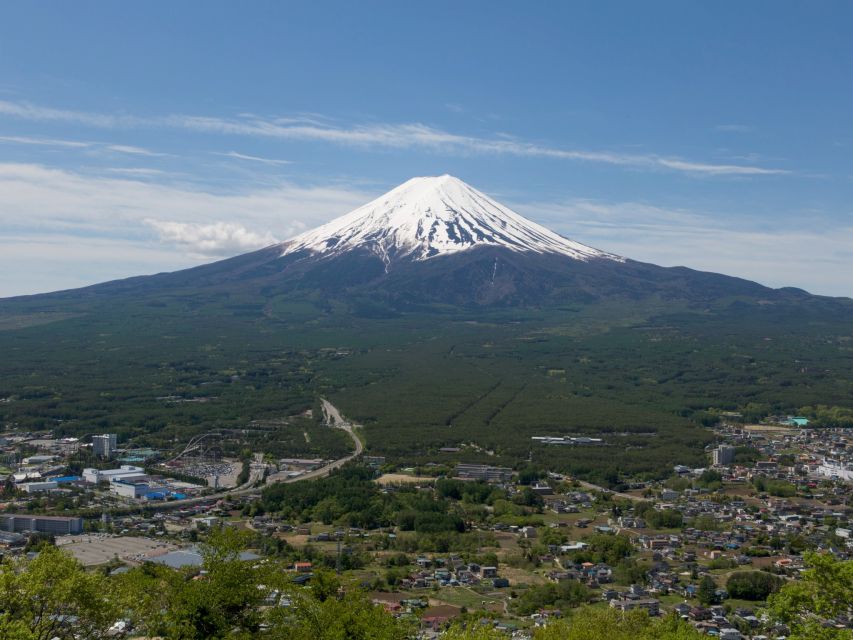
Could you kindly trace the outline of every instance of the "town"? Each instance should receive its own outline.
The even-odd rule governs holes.
[[[640,609],[655,617],[675,614],[701,632],[726,640],[784,638],[789,631],[765,611],[766,598],[807,570],[805,554],[816,550],[847,561],[853,551],[850,494],[853,477],[853,438],[843,429],[809,428],[808,419],[783,415],[750,425],[733,413],[714,427],[715,443],[707,449],[707,466],[698,469],[676,464],[667,478],[648,480],[625,477],[614,487],[599,486],[530,463],[513,468],[437,460],[413,467],[364,454],[336,468],[333,460],[289,458],[274,459],[260,451],[235,459],[136,448],[110,434],[54,439],[49,432],[23,433],[7,428],[1,439],[4,480],[0,510],[0,545],[8,556],[33,553],[46,543],[61,548],[88,569],[116,574],[147,563],[200,572],[204,560],[199,548],[209,533],[224,526],[245,532],[253,540],[242,556],[247,563],[269,556],[285,560],[295,585],[308,585],[317,571],[335,571],[349,587],[365,590],[372,602],[393,616],[414,621],[422,638],[436,637],[452,623],[471,619],[518,639],[584,605],[627,611]],[[596,446],[601,440],[549,436],[533,438],[534,446]],[[825,624],[849,629],[853,621],[840,615]],[[394,515],[374,511],[379,504]]]

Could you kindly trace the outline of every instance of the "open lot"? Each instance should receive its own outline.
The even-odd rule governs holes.
[[[435,482],[435,478],[427,476],[419,476],[396,473],[386,473],[376,479],[376,482],[381,485],[408,484],[416,484],[423,485],[432,484]]]
[[[86,534],[74,536],[64,536],[57,539],[57,545],[71,553],[83,566],[95,566],[104,564],[116,558],[132,564],[141,563],[148,559],[167,553],[176,549],[175,545],[163,541],[140,537],[114,536],[99,534],[90,535]]]

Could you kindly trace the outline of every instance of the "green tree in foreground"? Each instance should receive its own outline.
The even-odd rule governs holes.
[[[107,637],[106,632],[119,617],[117,604],[107,579],[99,573],[87,573],[76,560],[57,548],[45,545],[35,559],[4,559],[0,565],[0,638],[7,640],[93,640]]]
[[[203,572],[199,574],[193,570],[178,571],[164,567],[147,565],[122,576],[122,592],[135,629],[144,635],[172,640],[203,640],[214,639],[245,640],[257,638],[280,640],[402,640],[409,636],[409,628],[373,605],[361,591],[345,592],[333,573],[322,571],[316,573],[308,588],[295,587],[279,562],[270,561],[246,561],[239,558],[246,538],[232,528],[213,531],[207,544],[202,546]]]
[[[768,603],[771,612],[791,629],[790,640],[853,640],[853,632],[849,629],[836,629],[824,626],[825,622],[843,615],[848,615],[853,604],[853,561],[838,561],[828,554],[806,553],[804,557],[809,568],[802,573],[800,580],[790,582],[769,598]]]
[[[701,634],[673,615],[662,618],[650,618],[643,610],[624,613],[611,609],[601,609],[585,607],[575,611],[568,620],[554,622],[543,628],[535,629],[533,640],[701,640],[708,637]],[[506,640],[506,635],[489,627],[477,625],[466,629],[455,627],[442,636],[442,640]]]

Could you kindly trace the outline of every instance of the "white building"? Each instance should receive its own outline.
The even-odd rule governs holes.
[[[119,469],[105,470],[101,470],[93,468],[86,468],[83,472],[83,480],[88,483],[93,484],[97,484],[102,481],[113,482],[117,480],[125,480],[144,475],[144,469],[131,465],[121,465]]]
[[[92,436],[93,453],[97,456],[107,459],[111,459],[115,454],[117,450],[117,434],[104,434]]]
[[[115,480],[110,482],[109,489],[111,493],[127,498],[135,499],[143,497],[151,491],[151,487],[147,481],[121,480]]]
[[[823,463],[817,467],[817,473],[822,476],[848,481],[853,481],[853,464],[844,464],[840,462],[828,459],[824,459]]]
[[[52,462],[56,459],[56,456],[50,455],[34,455],[23,459],[23,465],[39,465],[46,464]]]
[[[31,482],[20,484],[19,487],[28,493],[34,493],[50,491],[57,489],[59,483],[52,481],[45,481],[41,482]]]
[[[735,456],[735,448],[728,445],[719,445],[712,453],[713,465],[718,466],[725,466],[734,462]]]

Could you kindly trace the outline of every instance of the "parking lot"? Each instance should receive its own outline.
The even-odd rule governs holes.
[[[57,539],[57,545],[71,553],[83,566],[94,566],[106,563],[115,558],[133,564],[141,563],[146,560],[176,550],[176,546],[166,542],[147,538],[123,536],[111,536],[103,534],[86,534],[74,536],[64,536]]]

